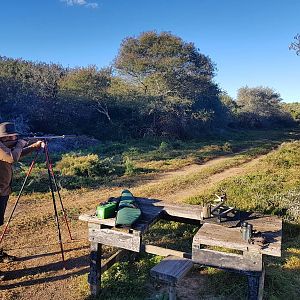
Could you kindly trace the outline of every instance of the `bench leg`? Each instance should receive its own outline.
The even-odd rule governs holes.
[[[169,300],[176,300],[176,285],[174,284],[170,284],[169,287]]]
[[[91,242],[90,263],[90,273],[88,279],[88,283],[89,281],[91,295],[95,296],[99,294],[101,289],[101,264],[102,244]]]
[[[261,300],[263,299],[264,281],[265,274],[265,270],[264,267],[260,275],[258,276],[248,276],[248,300]]]

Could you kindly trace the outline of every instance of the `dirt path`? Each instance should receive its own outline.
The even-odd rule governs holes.
[[[87,295],[81,292],[88,289],[82,287],[82,282],[86,282],[89,262],[89,244],[87,240],[87,226],[77,220],[79,213],[95,207],[100,202],[111,196],[117,196],[124,187],[120,186],[113,188],[105,188],[89,191],[63,192],[64,205],[71,217],[71,229],[75,240],[71,243],[63,225],[63,236],[66,264],[66,270],[62,269],[61,257],[59,247],[57,243],[57,234],[55,224],[51,216],[53,210],[50,196],[39,196],[35,200],[26,196],[20,202],[10,229],[3,245],[8,252],[19,257],[18,261],[8,264],[0,263],[0,270],[5,272],[6,280],[0,282],[0,299],[11,300],[24,300],[57,299],[74,300],[85,299]],[[205,185],[188,187],[172,193],[172,201],[181,201],[186,198],[194,195],[211,187],[216,183],[226,178],[242,174],[248,167],[257,163],[262,158],[257,158],[238,167],[230,168],[206,178]],[[230,157],[220,157],[199,165],[191,165],[176,171],[159,174],[154,179],[146,180],[136,187],[130,188],[134,193],[142,188],[167,183],[175,177],[190,175],[223,162]],[[8,209],[9,213],[15,199],[11,200]],[[161,199],[165,199],[166,195],[161,195]],[[156,196],[160,196],[158,191]]]
[[[198,195],[207,190],[210,190],[212,187],[225,179],[232,177],[238,176],[244,174],[248,168],[258,163],[262,158],[263,157],[259,157],[252,160],[237,167],[233,167],[219,173],[214,174],[208,177],[203,185],[191,186],[186,189],[179,191],[172,195],[172,198],[174,202],[180,202],[185,199]]]

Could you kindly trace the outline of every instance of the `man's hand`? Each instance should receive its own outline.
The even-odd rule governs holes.
[[[40,148],[44,149],[45,147],[45,143],[42,141],[40,140],[31,145],[38,149],[42,149]]]

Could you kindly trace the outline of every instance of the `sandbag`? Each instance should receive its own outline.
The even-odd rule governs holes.
[[[138,207],[134,197],[132,193],[128,190],[124,190],[121,194],[119,205],[116,217],[116,221],[115,223],[116,227],[130,227],[139,219],[141,215],[141,211]]]

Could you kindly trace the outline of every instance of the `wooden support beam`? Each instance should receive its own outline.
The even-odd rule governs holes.
[[[91,243],[90,262],[90,272],[88,277],[88,281],[90,286],[90,291],[93,296],[95,296],[99,294],[101,290],[101,259],[102,245],[97,243]]]
[[[127,250],[121,249],[119,250],[108,258],[103,265],[101,263],[101,274],[105,272],[107,270],[115,263],[120,261],[128,252]]]
[[[196,219],[192,219],[186,218],[175,216],[169,215],[169,214],[165,212],[165,213],[161,215],[161,219],[167,220],[169,221],[173,221],[181,223],[193,225],[197,225],[200,226],[200,220]]]
[[[191,259],[192,256],[191,253],[188,253],[170,249],[165,248],[152,245],[144,244],[142,244],[141,249],[141,251],[143,251],[147,253],[156,255],[163,256],[165,257],[170,255],[179,257]]]
[[[213,250],[205,249],[200,249],[199,247],[193,246],[192,254],[192,258],[193,262],[207,266],[229,270],[233,271],[237,271],[246,274],[251,274],[254,272],[261,272],[262,268],[262,256],[255,258],[248,258],[242,255],[231,253],[227,253]]]
[[[255,274],[251,275],[253,276],[248,276],[248,300],[262,300],[263,298],[264,283],[265,271],[264,266],[263,269],[261,273],[255,276]]]
[[[125,249],[137,252],[140,252],[141,236],[130,233],[127,233],[110,229],[105,228],[97,229],[91,229],[90,227],[89,232],[89,241],[93,243],[101,243],[107,245]]]

